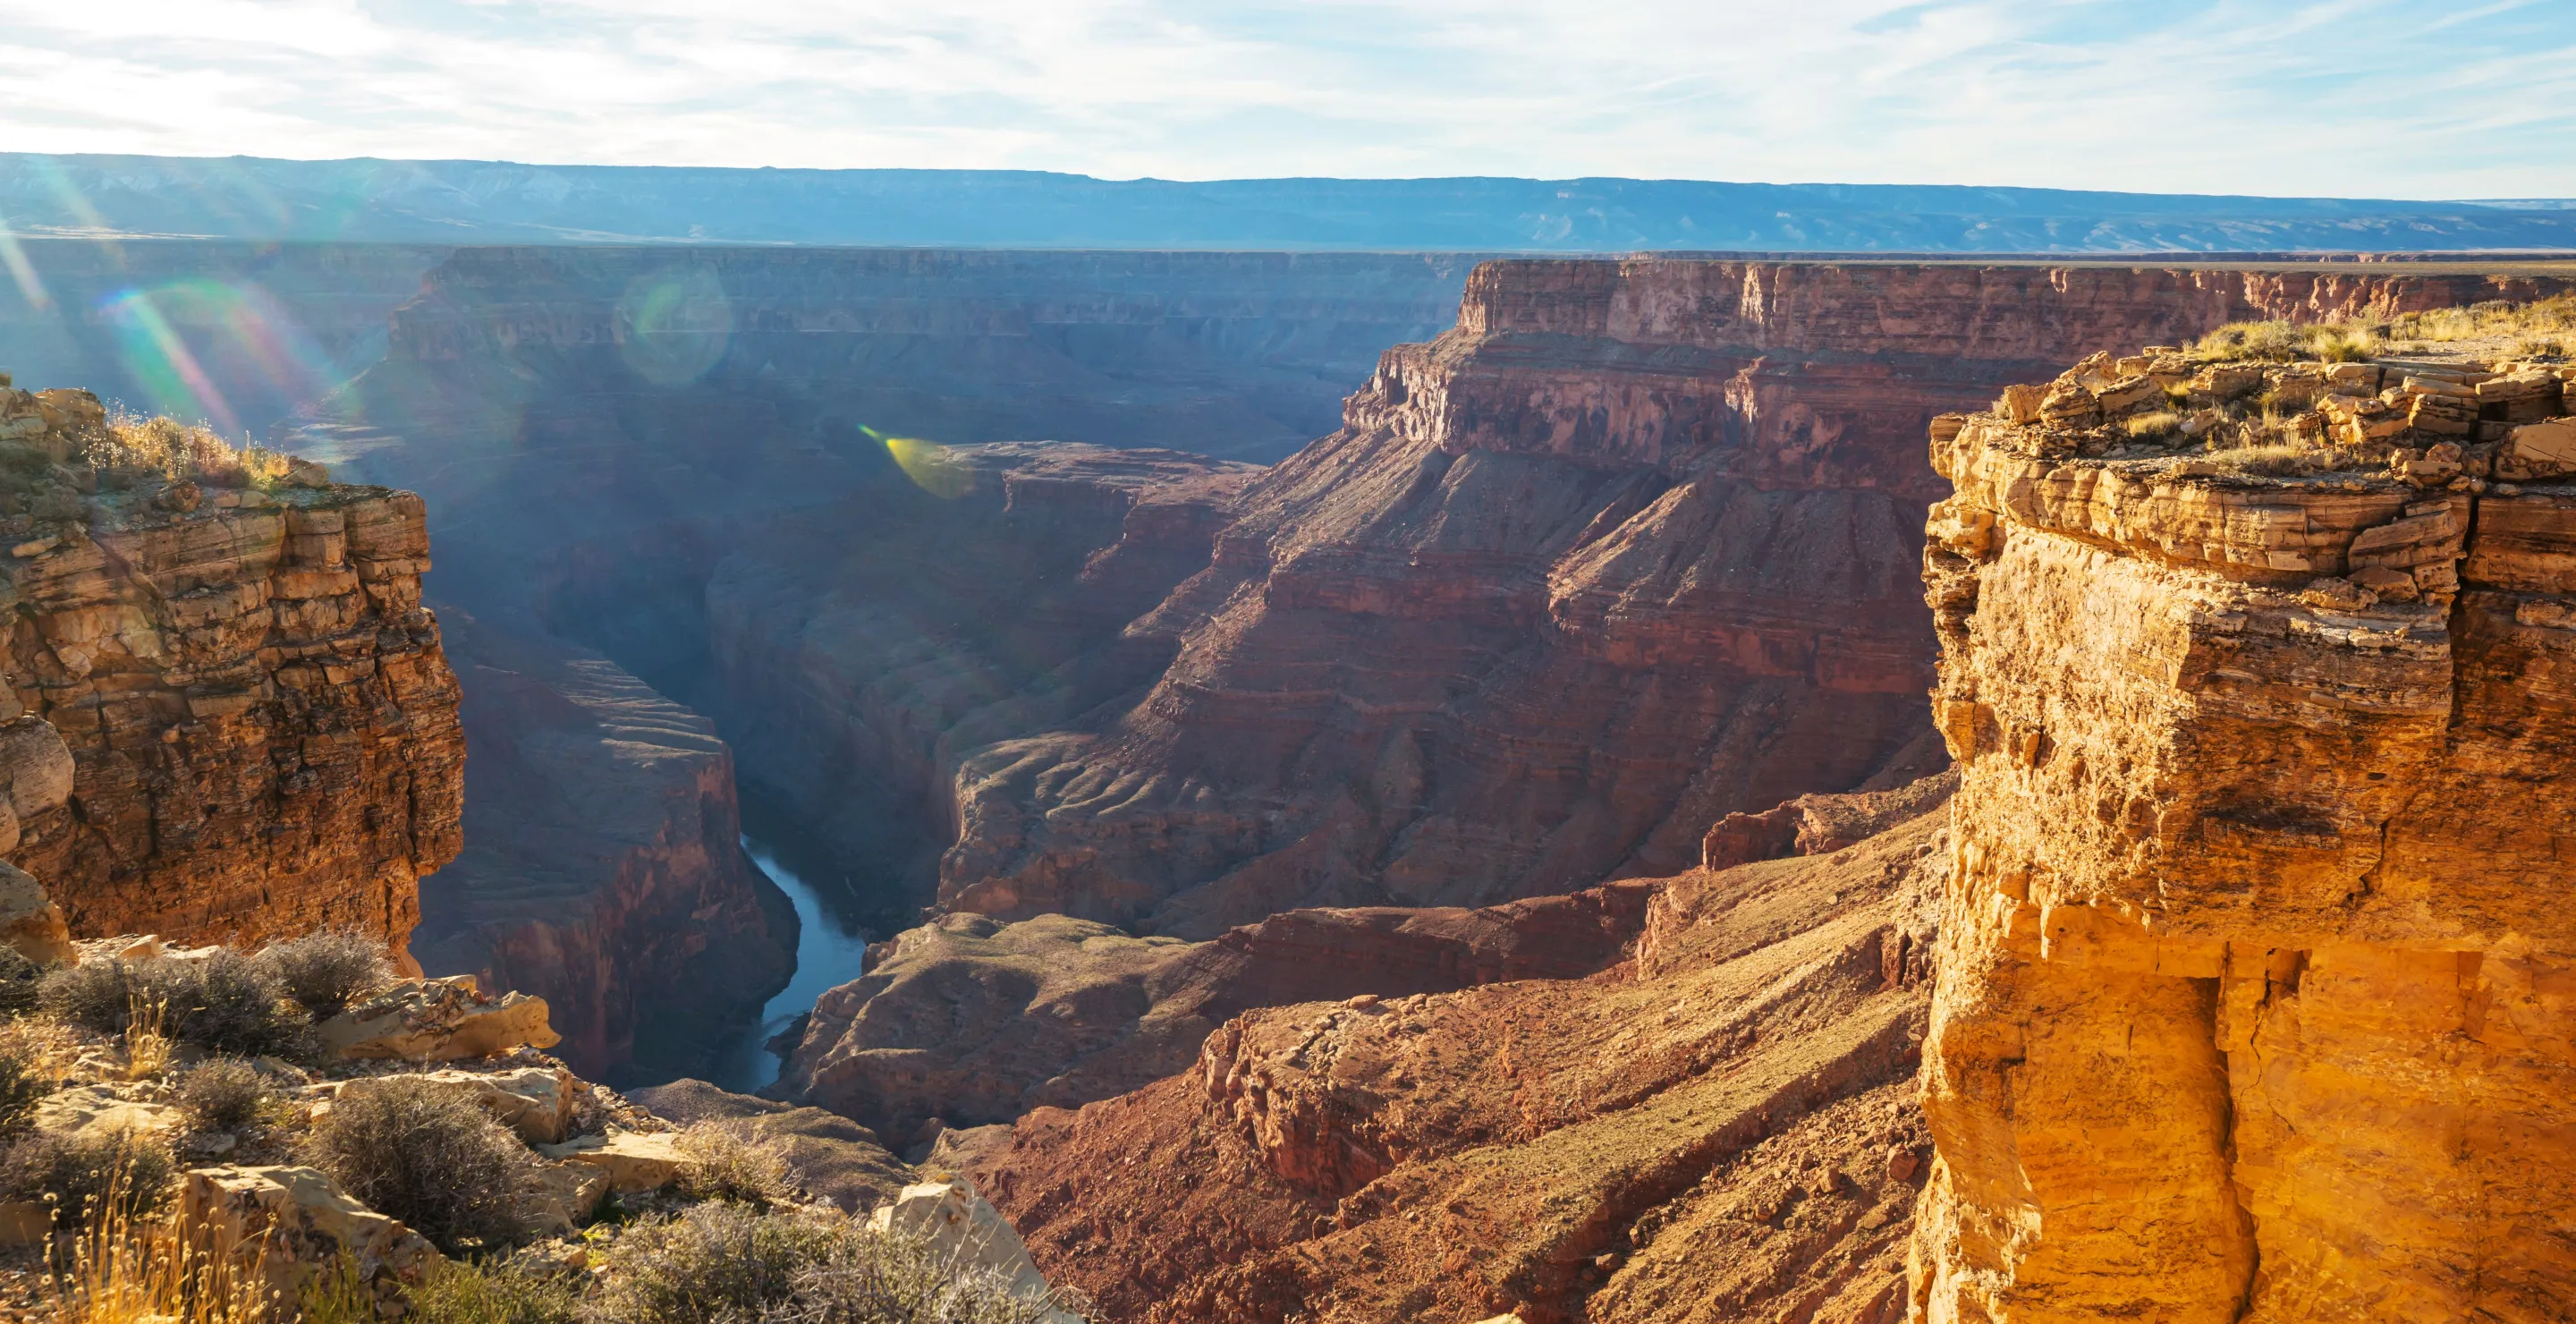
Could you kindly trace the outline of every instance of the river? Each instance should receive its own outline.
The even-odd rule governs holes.
[[[777,1080],[781,1061],[764,1045],[812,1007],[821,994],[862,974],[867,937],[846,903],[848,891],[820,878],[808,880],[819,868],[812,858],[745,833],[741,844],[755,865],[786,893],[800,922],[795,971],[788,985],[764,1005],[757,1024],[721,1046],[708,1068],[709,1080],[725,1089],[750,1093]]]

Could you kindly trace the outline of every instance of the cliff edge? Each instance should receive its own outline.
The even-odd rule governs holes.
[[[2576,916],[2564,902],[2576,817],[2576,442],[2563,362],[2469,357],[2208,363],[2153,349],[2009,392],[1993,413],[1937,422],[1932,458],[1955,492],[1934,510],[1925,567],[1941,645],[1936,716],[1961,771],[1923,1099],[1939,1152],[1912,1250],[1915,1316],[1933,1321],[2563,1319],[2575,1296]]]
[[[458,853],[462,758],[457,685],[442,653],[436,620],[420,604],[419,576],[429,566],[422,500],[408,492],[330,484],[318,467],[264,452],[235,453],[211,434],[158,420],[112,420],[87,391],[18,392],[0,383],[0,604],[10,608],[0,720],[33,713],[59,730],[75,764],[68,803],[19,822],[15,862],[42,879],[80,936],[153,931],[175,940],[250,943],[336,924],[360,927],[401,952],[418,917],[417,880]]]

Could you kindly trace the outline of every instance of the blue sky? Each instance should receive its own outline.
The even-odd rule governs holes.
[[[1609,175],[1767,181],[2010,184],[2134,190],[2402,197],[2576,196],[2576,0],[2100,3],[2056,0],[1714,2],[1710,0],[1379,0],[1373,3],[1138,0],[275,0],[0,0],[0,145],[27,151],[494,158],[560,163],[1041,168],[1122,177]]]

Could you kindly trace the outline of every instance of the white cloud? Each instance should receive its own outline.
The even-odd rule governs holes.
[[[2402,196],[2576,195],[2576,0],[2524,0],[2465,9],[2421,0],[2188,0],[2152,6],[2091,0],[1822,0],[1756,5],[1684,0],[1307,0],[1003,0],[942,6],[877,0],[0,0],[0,127],[14,150],[328,156],[471,157],[556,162],[813,166],[1013,167],[1188,178],[1282,175],[1611,175],[1789,181],[1991,183],[2115,189]]]

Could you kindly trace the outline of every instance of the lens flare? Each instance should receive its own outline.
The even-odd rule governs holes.
[[[974,471],[956,458],[946,445],[917,438],[891,437],[863,425],[858,430],[885,447],[898,468],[919,488],[943,499],[954,499],[973,491]]]
[[[687,270],[666,269],[641,276],[629,284],[618,305],[616,329],[620,353],[629,366],[646,380],[666,388],[679,388],[695,382],[725,357],[734,327],[731,306],[714,271],[700,267]]]
[[[31,311],[43,311],[52,307],[52,299],[5,219],[0,217],[0,265],[5,265],[27,306]]]
[[[99,321],[114,331],[125,376],[152,411],[184,418],[202,418],[228,434],[241,431],[240,414],[223,383],[296,404],[315,399],[337,383],[331,363],[266,291],[250,283],[193,278],[115,292],[99,304]]]

